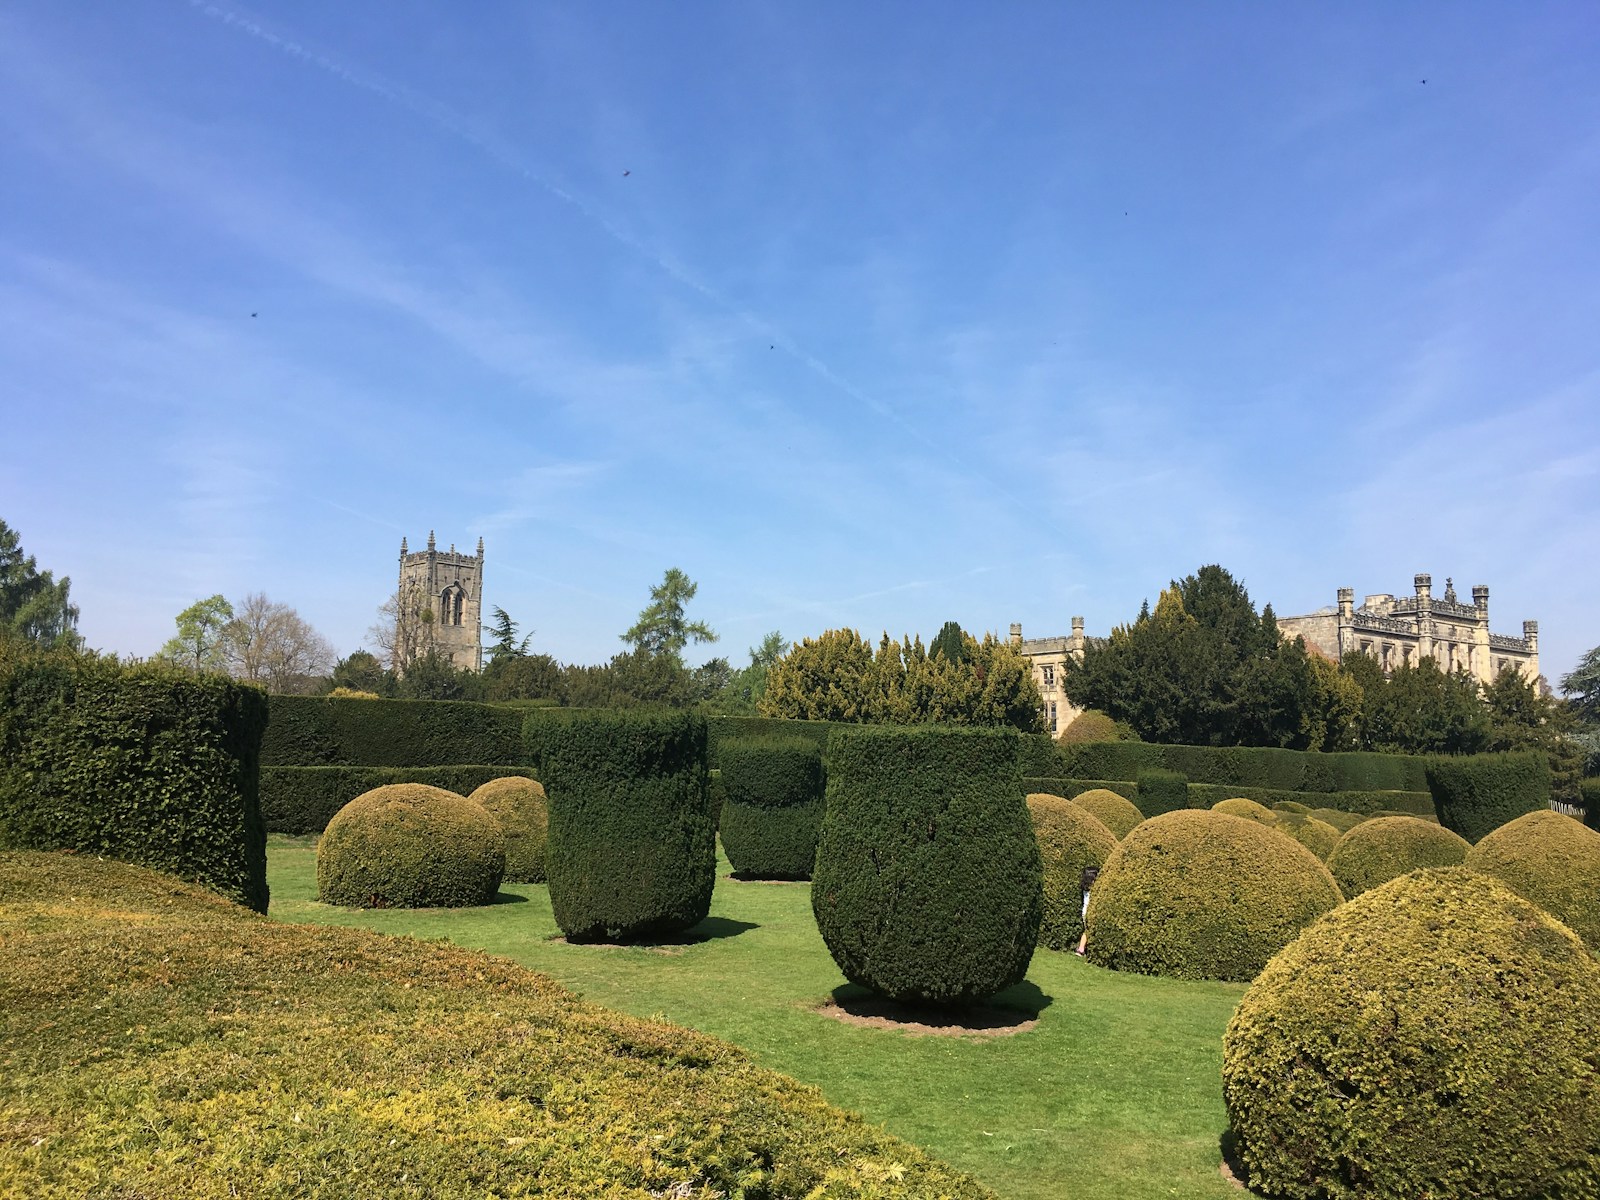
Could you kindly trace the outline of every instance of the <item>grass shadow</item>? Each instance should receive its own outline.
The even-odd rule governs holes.
[[[672,951],[690,946],[733,937],[752,929],[759,928],[757,923],[716,916],[710,916],[687,931],[646,936],[624,942],[593,941],[571,942],[559,933],[551,935],[548,940],[574,945],[591,946],[606,948],[636,948]]]
[[[1221,1171],[1224,1177],[1239,1190],[1258,1196],[1262,1194],[1250,1187],[1248,1168],[1239,1155],[1240,1140],[1234,1130],[1230,1127],[1223,1132],[1219,1139],[1219,1148],[1222,1160]]]
[[[772,877],[736,871],[732,871],[724,877],[730,880],[740,882],[779,884],[803,884],[809,886],[810,882],[810,877]]]
[[[499,891],[492,902],[493,905],[514,904],[524,903],[528,902],[528,898],[511,892],[503,891]]]

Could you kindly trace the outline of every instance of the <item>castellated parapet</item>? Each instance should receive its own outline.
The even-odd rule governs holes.
[[[403,537],[399,557],[398,615],[401,625],[413,635],[396,639],[395,668],[402,674],[413,659],[433,651],[448,659],[455,668],[482,671],[481,620],[484,553],[483,538],[478,539],[476,554],[457,553],[453,543],[447,551],[438,551],[433,530],[429,532],[426,551],[410,552]]]
[[[1083,711],[1068,700],[1063,689],[1068,659],[1081,659],[1086,641],[1084,630],[1084,616],[1072,616],[1071,622],[1072,635],[1023,639],[1021,623],[1010,623],[1009,642],[1030,662],[1034,679],[1041,695],[1045,728],[1053,736],[1057,735]]]

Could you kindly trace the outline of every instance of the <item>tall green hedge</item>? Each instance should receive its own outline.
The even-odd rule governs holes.
[[[556,922],[570,941],[624,941],[671,934],[691,928],[707,917],[715,878],[715,837],[707,794],[704,719],[683,712],[595,711],[549,723],[544,732],[541,769],[549,800],[548,876],[551,902]]]
[[[1585,810],[1584,821],[1590,828],[1600,830],[1600,778],[1588,778],[1580,782],[1580,794]]]
[[[1495,829],[1527,813],[1549,808],[1551,779],[1548,756],[1540,751],[1434,758],[1428,762],[1427,781],[1441,824],[1474,843]]]
[[[1137,777],[1134,801],[1146,818],[1189,807],[1189,785],[1185,776],[1179,772],[1158,768],[1141,769]]]
[[[365,700],[273,695],[270,699],[270,721],[262,746],[262,764],[275,767],[340,766],[427,767],[458,764],[526,764],[522,735],[524,715],[521,709],[458,701]]]
[[[265,838],[258,798],[259,754],[268,709],[265,693],[217,674],[197,676],[158,664],[121,665],[113,658],[37,652],[0,645],[0,848],[68,850],[97,854],[162,870],[217,890],[260,912],[266,912]]]
[[[260,796],[262,818],[267,832],[299,835],[322,832],[335,814],[352,799],[378,787],[398,783],[419,783],[466,795],[489,781],[510,776],[536,777],[531,767],[460,764],[444,766],[410,768],[327,766],[299,767],[265,767],[261,769]]]
[[[1049,764],[1036,755],[1030,760],[1045,769],[1029,770],[1024,774],[1091,779],[1132,780],[1141,769],[1156,768],[1179,771],[1196,783],[1238,788],[1260,788],[1291,792],[1400,791],[1416,792],[1426,790],[1424,757],[1360,752],[1336,753],[1303,752],[1276,748],[1184,746],[1120,741],[1052,746]]]
[[[824,803],[824,776],[821,750],[814,741],[800,738],[740,738],[722,743],[720,777],[724,792],[720,829],[724,849],[735,872],[744,877],[763,879],[807,879],[811,877]]]
[[[812,885],[813,909],[825,943],[848,980],[902,1002],[965,1006],[1022,980],[1031,960],[1042,914],[1041,857],[1021,790],[1016,734],[1007,730],[864,727],[836,729],[829,743],[827,798]]]
[[[763,738],[799,738],[812,742],[820,752],[825,752],[831,731],[838,727],[838,723],[823,721],[741,716],[714,716],[707,718],[707,757],[710,768],[722,767],[722,746],[729,741]]]

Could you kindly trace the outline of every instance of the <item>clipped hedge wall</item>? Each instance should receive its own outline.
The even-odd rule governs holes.
[[[1087,957],[1098,965],[1137,973],[1185,978],[1247,981],[1255,977],[1270,958],[1314,920],[1342,902],[1340,892],[1326,866],[1307,849],[1266,825],[1207,810],[1173,811],[1145,821],[1117,845],[1096,882],[1088,917]]]
[[[1234,789],[1233,794],[1251,796],[1244,788],[1259,788],[1282,792],[1421,791],[1427,789],[1424,757],[1361,752],[1325,753],[1268,748],[1180,746],[1139,742],[1102,742],[1073,745],[1050,745],[1055,767],[1025,773],[1046,776],[1124,780],[1137,778],[1139,770],[1155,768],[1179,771],[1195,783],[1218,785]]]
[[[155,663],[121,665],[113,658],[37,652],[17,646],[0,647],[0,848],[66,850],[101,855],[162,870],[220,892],[261,913],[268,908],[264,834],[259,805],[259,754],[268,709],[265,693],[219,675],[195,675]]]
[[[1245,995],[1228,1026],[1223,1045],[1223,1095],[1252,1189],[1270,1195],[1356,1200],[1414,1200],[1418,1197],[1544,1198],[1595,1196],[1600,1165],[1600,968],[1577,939],[1498,881],[1460,869],[1430,869],[1398,878],[1353,900],[1311,927],[1268,964]]]
[[[1083,791],[1069,798],[1108,828],[1119,840],[1143,821],[1144,815],[1134,803],[1116,791],[1101,788]]]
[[[1573,930],[1595,953],[1600,953],[1600,832],[1589,829],[1572,817],[1547,810],[1525,815],[1489,833],[1471,848],[1464,861],[1467,868],[1494,876]]]
[[[1181,773],[1160,768],[1148,768],[1140,771],[1137,779],[1134,800],[1146,818],[1187,808],[1190,802],[1188,781]]]
[[[1058,951],[1074,950],[1083,930],[1082,873],[1088,867],[1101,868],[1118,842],[1115,832],[1075,801],[1046,794],[1028,795],[1027,804],[1041,856],[1043,876],[1043,912],[1038,935],[1038,944]]]
[[[815,745],[819,753],[825,753],[831,731],[841,726],[834,722],[745,716],[715,716],[707,718],[707,759],[709,767],[721,769],[722,763],[722,746],[729,741],[766,738],[803,739]]]
[[[810,879],[824,806],[824,775],[821,750],[814,740],[788,737],[733,738],[723,743],[720,774],[724,794],[720,828],[725,853],[736,875],[754,879]]]
[[[506,839],[498,820],[480,805],[457,794],[421,784],[401,783],[377,788],[351,801],[330,822],[317,847],[318,898],[324,903],[359,908],[464,907],[493,904],[505,869]]]
[[[995,729],[861,727],[835,730],[829,745],[827,799],[812,884],[813,910],[826,945],[848,980],[899,1001],[957,1007],[973,1003],[1022,980],[1034,951],[1041,918],[1042,885],[1040,852],[1020,786],[1015,732]]]
[[[1399,876],[1418,869],[1457,866],[1466,860],[1470,845],[1457,834],[1436,824],[1405,816],[1366,819],[1342,835],[1327,862],[1347,899],[1352,899]]]
[[[596,710],[546,725],[541,766],[549,801],[548,873],[551,903],[556,922],[570,942],[627,941],[679,933],[701,923],[708,914],[716,872],[715,837],[707,792],[705,721],[697,715],[685,712]]]
[[[1474,843],[1493,830],[1525,814],[1549,808],[1551,779],[1548,756],[1542,752],[1533,751],[1516,753],[1475,755],[1450,758],[1440,757],[1428,760],[1427,783],[1441,824]]]
[[[548,816],[547,799],[541,783],[522,776],[502,776],[482,784],[468,795],[469,800],[482,806],[499,821],[506,840],[504,882],[523,883],[545,883],[547,878],[546,852],[548,835]]]
[[[492,763],[525,764],[522,742],[523,714],[519,709],[459,701],[367,700],[275,695],[270,697],[270,721],[262,746],[262,764],[275,767],[340,766],[425,767],[459,764]]]
[[[388,784],[407,782],[425,784],[464,795],[492,780],[509,776],[535,777],[530,767],[465,764],[448,766],[413,768],[362,767],[265,767],[261,769],[260,800],[263,822],[268,832],[298,835],[322,832],[334,815],[349,801],[366,792]]]

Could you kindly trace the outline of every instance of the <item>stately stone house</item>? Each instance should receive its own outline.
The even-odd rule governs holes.
[[[1081,658],[1085,644],[1084,617],[1075,615],[1071,620],[1072,635],[1023,640],[1021,623],[1010,624],[1010,643],[1031,662],[1034,679],[1042,698],[1046,730],[1053,736],[1061,732],[1083,710],[1071,704],[1062,688],[1067,658]]]
[[[455,668],[482,671],[483,659],[480,634],[484,555],[483,540],[479,538],[475,556],[457,552],[453,543],[447,553],[437,549],[434,533],[430,530],[426,551],[410,552],[403,536],[400,551],[395,667],[401,674],[412,659],[432,650],[447,658]]]
[[[1473,586],[1471,605],[1461,603],[1449,578],[1442,597],[1433,598],[1429,573],[1414,576],[1414,597],[1400,598],[1387,594],[1367,595],[1359,608],[1355,606],[1353,588],[1338,588],[1336,606],[1308,615],[1278,618],[1278,624],[1285,637],[1304,636],[1307,645],[1336,661],[1348,652],[1357,650],[1378,659],[1387,672],[1404,663],[1414,664],[1424,658],[1433,658],[1444,671],[1463,670],[1485,684],[1509,666],[1531,681],[1539,681],[1538,623],[1524,620],[1522,638],[1496,634],[1489,631],[1488,586]]]

